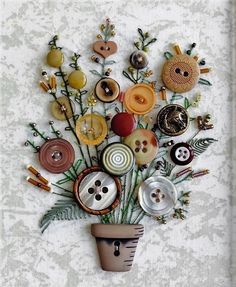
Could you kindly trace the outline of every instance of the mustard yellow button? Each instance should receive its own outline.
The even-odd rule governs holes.
[[[156,103],[157,98],[155,93],[153,89],[150,85],[142,83],[140,84],[136,84],[128,89],[125,94],[124,101],[125,106],[128,111],[135,114],[139,115],[143,115],[149,113],[154,107]]]
[[[76,123],[76,133],[81,142],[87,145],[97,145],[101,143],[105,138],[107,134],[108,130],[107,125],[105,119],[101,115],[93,114],[86,114],[78,119]]]
[[[51,114],[57,119],[62,121],[66,120],[65,114],[66,112],[67,117],[70,118],[72,117],[72,110],[68,99],[66,96],[62,96],[57,99],[57,101],[53,101],[50,106]]]
[[[47,55],[47,64],[52,67],[57,68],[58,68],[63,64],[64,58],[63,54],[60,49],[52,49]]]
[[[69,86],[75,89],[81,89],[86,85],[87,81],[86,75],[81,71],[80,70],[76,70],[74,71],[68,76],[68,80]]]

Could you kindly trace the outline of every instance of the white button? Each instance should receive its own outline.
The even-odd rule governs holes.
[[[185,148],[187,147],[182,146],[182,147],[177,148],[175,152],[175,156],[179,161],[183,162],[189,159],[190,155],[190,153],[189,149]]]

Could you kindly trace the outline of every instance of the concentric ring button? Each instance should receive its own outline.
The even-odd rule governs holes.
[[[124,139],[124,143],[128,145],[133,151],[135,156],[136,162],[139,165],[143,165],[148,163],[152,161],[155,157],[157,153],[158,149],[158,142],[156,136],[152,131],[145,129],[135,129],[129,136]]]
[[[72,165],[74,161],[75,157],[75,153],[73,148],[71,144],[67,141],[63,139],[51,139],[47,141],[40,147],[39,156],[39,160],[41,165],[47,170],[52,173],[62,173],[68,170]]]
[[[120,143],[112,143],[105,147],[101,154],[101,162],[104,169],[110,174],[116,176],[122,176],[126,174],[133,168],[135,161],[135,160],[133,152],[130,147],[124,144]]]
[[[170,180],[165,177],[161,176],[156,176],[147,179],[140,185],[138,193],[138,199],[141,206],[143,210],[147,213],[152,216],[160,216],[169,214],[173,209],[177,201],[177,191],[174,185]]]
[[[110,78],[102,78],[102,79],[98,81],[95,87],[95,94],[100,101],[109,103],[114,101],[119,96],[120,92],[120,87],[119,85],[114,79]]]
[[[101,143],[105,138],[107,134],[108,130],[107,125],[105,119],[101,115],[95,114],[86,114],[78,119],[76,123],[76,133],[79,138],[84,144],[91,145],[97,145]]]
[[[192,148],[188,143],[180,142],[182,143],[178,143],[173,146],[170,152],[170,156],[173,162],[178,165],[186,165],[190,163],[193,159],[194,157],[194,153]]]
[[[111,125],[111,130],[116,134],[122,137],[125,137],[131,134],[135,127],[136,123],[133,115],[126,112],[120,112],[122,113],[118,113],[112,118]]]
[[[126,91],[124,99],[124,103],[127,110],[132,113],[139,115],[143,115],[149,113],[154,107],[156,103],[157,98],[155,93],[153,89],[150,85],[142,83],[143,84],[136,84],[131,87]]]
[[[100,167],[90,167],[92,168],[85,169],[78,177],[74,184],[74,190],[75,196],[79,203],[82,208],[87,212],[91,214],[98,215],[106,214],[110,212],[119,204],[121,192],[121,185],[119,179],[108,174],[102,171]]]

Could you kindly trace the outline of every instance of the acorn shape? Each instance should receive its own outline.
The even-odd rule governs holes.
[[[69,76],[68,77],[68,82],[70,87],[76,89],[81,89],[86,85],[87,81],[86,75],[81,71],[80,70],[76,70],[72,72],[71,72]]]
[[[60,49],[51,49],[51,50],[47,55],[47,64],[52,67],[57,68],[58,68],[63,64],[64,60],[64,58],[63,54]]]

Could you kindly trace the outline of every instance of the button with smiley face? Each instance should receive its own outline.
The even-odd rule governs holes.
[[[166,61],[163,67],[162,74],[162,79],[166,87],[170,90],[174,92],[180,93],[184,93],[192,90],[197,83],[199,79],[200,73],[200,69],[196,60],[192,57],[186,54],[180,54],[172,57]]]
[[[194,157],[194,153],[192,148],[188,143],[182,142],[180,143],[178,143],[173,146],[170,152],[170,156],[172,160],[175,164],[183,166],[188,164],[192,161]]]
[[[177,201],[177,191],[174,185],[170,180],[165,177],[161,176],[156,176],[146,179],[140,186],[138,192],[138,199],[141,206],[143,210],[147,213],[152,216],[159,216],[168,215],[173,209]]]
[[[82,142],[87,145],[97,145],[101,143],[105,138],[107,134],[108,130],[107,125],[105,119],[101,115],[95,114],[86,114],[78,119],[76,123],[76,133],[78,137],[81,141]]]
[[[110,212],[117,207],[120,201],[121,191],[121,185],[119,179],[110,175],[105,172],[104,173],[100,167],[90,167],[92,168],[85,169],[78,177],[74,184],[73,190],[76,198],[80,206],[87,212],[94,215],[101,215],[106,214]]]
[[[150,112],[154,107],[156,103],[157,98],[155,93],[153,89],[150,85],[142,83],[140,84],[136,84],[132,86],[127,90],[125,94],[124,101],[125,106],[128,111],[134,114],[140,115],[144,115]]]
[[[157,125],[160,131],[165,134],[171,136],[177,136],[183,134],[187,129],[189,125],[189,116],[187,112],[181,105],[173,104],[169,104],[162,108],[159,112],[157,116]]]
[[[119,85],[114,79],[110,78],[102,78],[102,79],[98,81],[95,87],[95,94],[100,101],[108,103],[112,102],[115,100],[116,100],[120,93],[120,87]]]
[[[135,129],[134,132],[124,139],[124,143],[126,144],[133,150],[135,157],[137,165],[143,165],[148,163],[152,161],[155,157],[157,153],[158,149],[158,142],[156,136],[152,131],[144,129]]]

